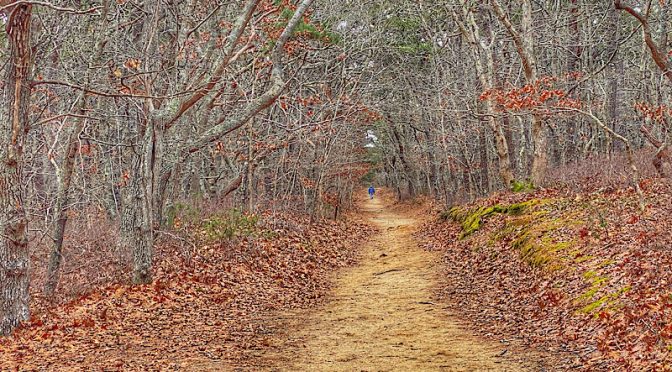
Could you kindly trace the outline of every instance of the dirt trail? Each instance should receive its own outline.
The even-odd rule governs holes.
[[[475,337],[461,328],[431,296],[438,275],[437,256],[418,247],[411,235],[416,219],[392,212],[377,198],[362,205],[366,216],[382,230],[365,248],[359,266],[343,270],[337,277],[333,295],[325,305],[320,308],[283,315],[281,329],[269,342],[269,350],[259,350],[255,358],[257,367],[285,371],[410,371],[441,370],[473,371],[494,370],[516,371],[525,368],[499,356],[507,347],[498,343],[489,343]]]

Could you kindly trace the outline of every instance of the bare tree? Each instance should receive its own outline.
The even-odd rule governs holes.
[[[11,5],[16,1],[1,1],[0,6],[7,14],[6,31],[9,41],[9,66],[6,72],[3,94],[4,100],[0,113],[0,160],[0,228],[2,235],[0,242],[0,334],[7,335],[18,325],[29,318],[29,258],[27,232],[27,221],[24,196],[24,160],[23,155],[25,139],[29,128],[30,83],[32,76],[31,27],[32,4]]]
[[[491,0],[492,8],[499,20],[513,39],[518,55],[521,59],[526,80],[528,84],[535,84],[538,78],[537,69],[537,62],[534,45],[533,22],[532,4],[530,0],[523,0],[522,7],[521,30],[519,31],[514,27],[498,0]],[[532,137],[534,144],[534,153],[531,173],[530,178],[536,184],[540,184],[543,180],[545,176],[548,161],[547,156],[547,137],[545,131],[543,120],[539,114],[533,114],[532,129]]]

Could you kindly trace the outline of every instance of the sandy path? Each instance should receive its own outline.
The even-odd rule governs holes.
[[[258,351],[254,358],[257,368],[286,371],[423,371],[427,370],[468,371],[499,370],[512,371],[524,368],[498,356],[506,347],[498,343],[489,343],[475,337],[466,331],[437,304],[432,302],[432,290],[438,276],[437,255],[419,249],[411,235],[415,220],[395,213],[376,199],[364,204],[364,212],[371,222],[380,227],[381,233],[370,242],[364,250],[361,262],[358,266],[341,271],[336,280],[333,297],[321,308],[282,315],[278,333],[269,340],[269,349]]]

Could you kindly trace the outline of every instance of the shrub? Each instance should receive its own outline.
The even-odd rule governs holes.
[[[248,237],[254,235],[257,231],[256,227],[259,220],[259,216],[243,213],[235,208],[224,213],[213,216],[203,221],[202,226],[202,231],[208,241],[215,241],[230,240],[237,237]]]

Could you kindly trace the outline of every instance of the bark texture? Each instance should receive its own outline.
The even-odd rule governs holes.
[[[29,255],[27,243],[27,221],[23,197],[23,148],[28,127],[28,120],[32,58],[30,43],[31,13],[32,5],[21,4],[8,9],[9,16],[6,27],[10,48],[10,64],[5,79],[3,114],[0,118],[0,231],[2,235],[0,239],[0,334],[7,335],[22,322],[29,319]]]

